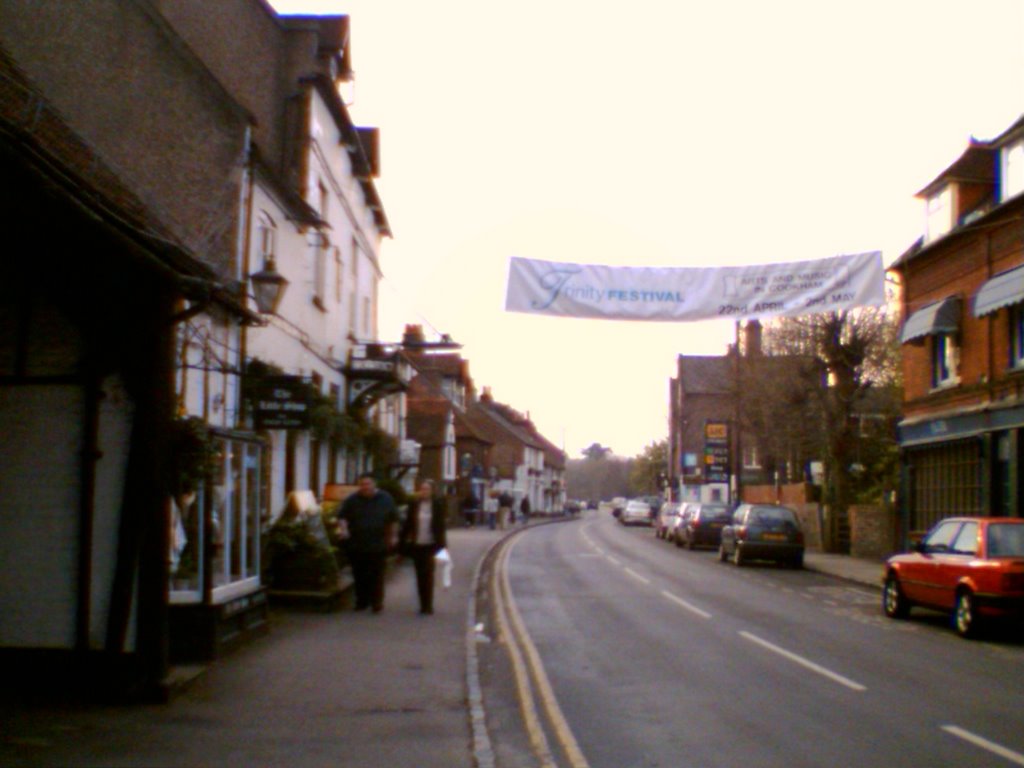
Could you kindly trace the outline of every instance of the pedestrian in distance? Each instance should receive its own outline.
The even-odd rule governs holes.
[[[529,523],[529,520],[531,512],[531,507],[528,496],[524,496],[520,504],[520,510],[524,525]]]
[[[462,510],[464,515],[466,527],[475,527],[477,520],[477,515],[479,514],[480,502],[471,490],[462,502]]]
[[[434,493],[433,480],[425,479],[420,481],[413,503],[403,524],[399,538],[400,553],[412,559],[415,571],[420,610],[421,614],[432,614],[436,563],[435,557],[440,550],[446,548],[446,507],[444,499]]]
[[[504,531],[508,524],[512,506],[514,503],[514,498],[507,490],[503,490],[498,497],[498,506],[497,521],[498,529]]]
[[[343,541],[352,569],[355,591],[355,610],[360,611],[372,607],[374,614],[383,610],[384,596],[384,580],[387,555],[395,549],[398,515],[394,500],[387,492],[378,489],[372,474],[365,473],[358,478],[358,490],[343,501],[338,513],[338,535]]]
[[[498,509],[498,500],[499,492],[493,488],[487,494],[484,500],[483,507],[483,512],[490,530],[494,530],[496,526],[496,520]]]

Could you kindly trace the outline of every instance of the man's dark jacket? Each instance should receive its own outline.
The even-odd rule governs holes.
[[[345,545],[350,552],[361,554],[379,554],[386,553],[388,549],[388,526],[398,524],[398,515],[393,498],[387,492],[378,490],[372,497],[365,497],[358,493],[353,493],[345,499],[338,513],[338,518],[347,522],[349,537]]]

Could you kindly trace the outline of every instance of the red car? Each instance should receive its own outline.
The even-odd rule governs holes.
[[[1024,612],[1024,518],[962,517],[941,520],[915,547],[913,552],[894,556],[886,561],[883,592],[883,610],[890,618],[905,618],[912,606],[918,605],[951,613],[953,626],[962,637],[974,636],[984,618],[1021,616]]]

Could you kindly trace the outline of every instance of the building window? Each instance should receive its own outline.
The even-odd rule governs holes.
[[[343,287],[344,277],[343,262],[340,248],[334,246],[335,280],[335,302],[340,305],[343,299]]]
[[[948,233],[953,228],[954,193],[952,185],[947,185],[940,191],[927,199],[926,225],[925,240],[930,242]]]
[[[276,224],[271,216],[264,211],[260,211],[257,221],[256,244],[258,252],[258,263],[261,269],[265,269],[269,263],[275,259],[276,243]]]
[[[1001,201],[1005,201],[1014,196],[1024,191],[1024,138],[1004,148],[1001,154],[1002,166]]]
[[[1017,304],[1009,308],[1010,336],[1011,351],[1010,360],[1011,366],[1015,368],[1024,368],[1024,304]]]
[[[358,242],[353,236],[352,245],[351,278],[351,284],[349,310],[349,329],[351,334],[358,335],[357,322],[357,315],[358,309],[357,305],[359,277],[359,266],[360,252]]]
[[[312,238],[312,245],[314,264],[313,289],[313,301],[320,309],[326,309],[325,302],[327,274],[327,264],[330,247],[329,238],[325,232],[315,231]]]
[[[747,469],[761,469],[761,463],[758,451],[756,446],[743,446],[743,467]]]
[[[932,337],[932,387],[937,388],[954,385],[958,382],[959,347],[953,334],[939,334]]]

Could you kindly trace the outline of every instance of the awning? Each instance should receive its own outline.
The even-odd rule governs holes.
[[[958,330],[960,314],[960,300],[956,297],[949,297],[940,301],[928,305],[911,315],[904,325],[901,335],[901,343],[906,343],[930,335],[952,333]]]
[[[1024,302],[1024,265],[994,276],[983,284],[974,299],[974,317],[981,317],[992,313],[1001,308]]]

